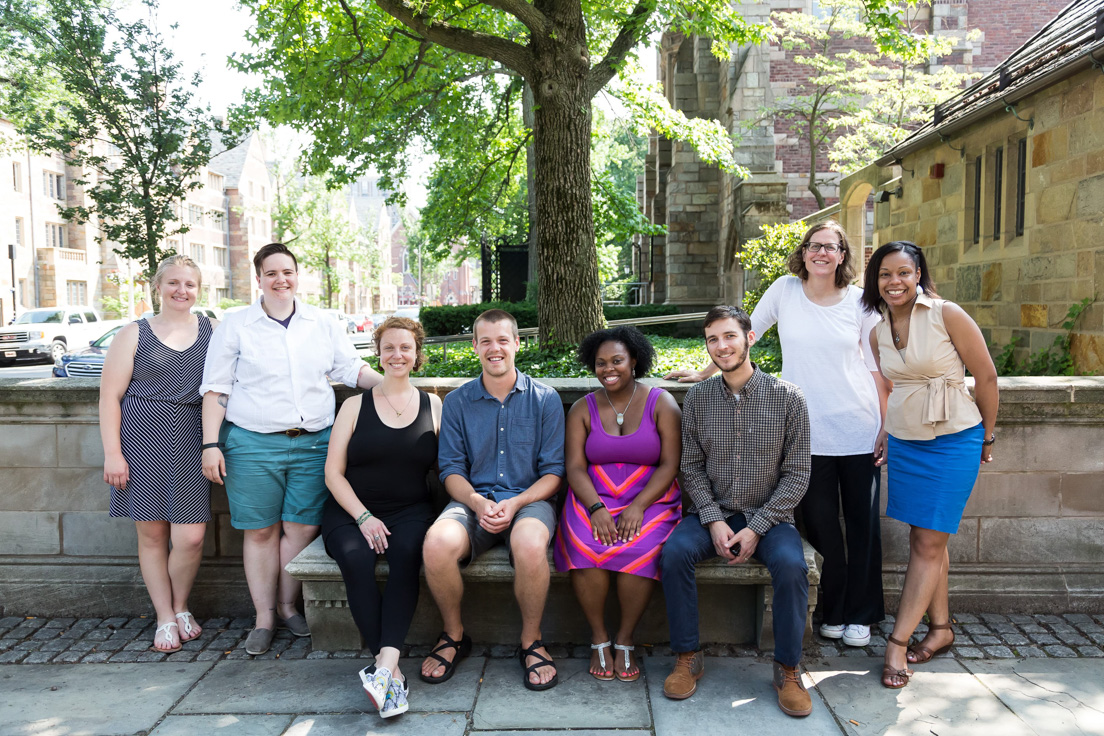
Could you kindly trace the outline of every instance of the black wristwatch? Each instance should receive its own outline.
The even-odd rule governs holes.
[[[983,446],[989,446],[995,443],[995,433],[993,433],[989,439],[982,442]]]
[[[214,442],[212,443],[206,443],[201,445],[201,451],[208,449],[215,448],[222,448],[222,444],[218,442]]]
[[[599,509],[606,508],[605,504],[600,500],[592,505],[587,509],[588,516],[590,516]]]

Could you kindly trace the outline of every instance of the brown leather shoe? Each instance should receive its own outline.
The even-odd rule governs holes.
[[[778,694],[778,704],[781,710],[788,715],[796,717],[804,717],[810,715],[812,711],[811,698],[802,682],[800,673],[797,667],[788,667],[774,660],[773,667],[773,684]]]
[[[673,699],[686,699],[693,695],[697,688],[697,681],[704,675],[704,658],[701,651],[678,653],[676,662],[672,671],[664,681],[664,696]]]

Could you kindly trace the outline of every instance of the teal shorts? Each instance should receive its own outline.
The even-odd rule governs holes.
[[[231,525],[237,529],[263,529],[282,521],[313,525],[321,524],[324,503],[329,494],[325,481],[325,468],[330,428],[294,437],[281,433],[256,433],[224,421],[220,435],[226,467],[225,485],[231,514]]]

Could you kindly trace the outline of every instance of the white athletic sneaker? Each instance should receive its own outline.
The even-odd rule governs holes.
[[[839,639],[844,636],[845,625],[834,625],[822,624],[820,627],[819,632],[822,637],[828,639]]]
[[[409,708],[408,697],[409,688],[407,682],[401,682],[396,679],[392,679],[387,690],[385,703],[383,708],[379,714],[384,718],[388,718],[399,715],[406,712]]]
[[[362,669],[359,674],[362,685],[372,704],[378,711],[382,711],[392,679],[390,670],[382,667],[377,668],[373,665]]]
[[[849,646],[858,647],[866,646],[871,640],[870,627],[866,625],[850,624],[846,626],[842,635],[843,643]]]

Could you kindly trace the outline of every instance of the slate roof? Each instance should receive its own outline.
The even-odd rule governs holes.
[[[1104,0],[1074,0],[1066,8],[990,73],[956,96],[936,106],[931,120],[876,161],[879,166],[889,165],[941,136],[945,136],[993,112],[1015,103],[1067,77],[1093,66],[1104,69]]]

